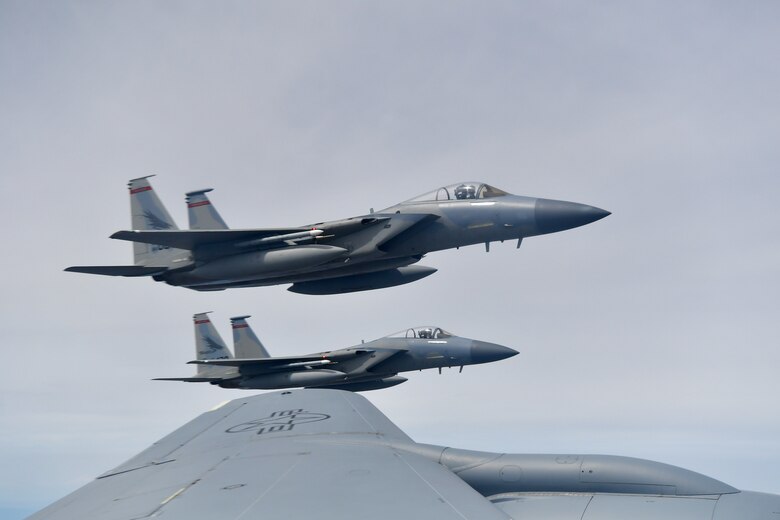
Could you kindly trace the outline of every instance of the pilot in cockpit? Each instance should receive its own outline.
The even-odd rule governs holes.
[[[456,199],[460,200],[467,199],[476,199],[476,190],[474,186],[470,185],[461,184],[455,188],[454,192]]]
[[[431,328],[423,328],[418,331],[418,337],[422,339],[433,339],[433,329]]]

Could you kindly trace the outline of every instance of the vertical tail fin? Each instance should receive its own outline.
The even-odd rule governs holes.
[[[178,228],[170,215],[148,182],[149,176],[129,180],[128,187],[130,192],[131,210],[131,224],[133,230],[177,230]],[[165,265],[166,262],[162,261],[162,257],[169,258],[183,251],[160,246],[133,242],[134,259],[135,265]]]
[[[186,193],[186,200],[188,209],[189,225],[190,229],[196,230],[215,229],[228,229],[227,225],[205,194],[213,190],[210,188]]]
[[[208,316],[208,312],[193,315],[195,335],[196,353],[196,360],[219,359],[232,359],[232,355],[219,334],[211,322]],[[203,377],[217,377],[225,375],[233,371],[231,368],[214,366],[201,365],[197,365],[197,375]]]
[[[245,320],[251,316],[247,315],[231,318],[235,354],[237,358],[241,359],[246,358],[267,358],[271,356]]]

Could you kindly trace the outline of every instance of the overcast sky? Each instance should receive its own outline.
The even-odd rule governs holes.
[[[400,387],[364,394],[416,441],[495,451],[612,454],[650,458],[704,473],[740,488],[780,493],[780,300],[780,145],[780,5],[776,2],[391,2],[4,2],[0,1],[0,210],[4,224],[2,322],[5,368],[0,384],[0,519],[19,519],[74,490],[212,406],[247,393],[191,384],[155,382],[149,378],[192,374],[192,313],[210,310],[224,337],[229,337],[228,317],[245,313],[272,354],[290,355],[357,344],[415,324],[434,323],[461,335],[515,347],[521,354],[504,362],[452,371],[415,373]],[[357,215],[460,180],[479,179],[516,194],[577,201],[609,209],[613,216],[583,228],[526,240],[520,250],[507,243],[431,254],[421,262],[440,272],[414,284],[374,292],[318,297],[288,293],[283,286],[201,294],[140,279],[98,277],[62,272],[73,264],[130,264],[131,245],[107,237],[130,224],[126,180],[154,173],[153,185],[180,226],[187,227],[183,192],[213,186],[212,201],[232,228],[290,226]]]

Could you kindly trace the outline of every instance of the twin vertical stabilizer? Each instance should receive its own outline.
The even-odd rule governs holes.
[[[133,230],[178,230],[178,227],[153,189],[149,181],[150,176],[130,180],[128,184],[131,202],[131,224]],[[205,194],[213,189],[205,189],[186,193],[186,200],[188,209],[189,227],[193,230],[208,230],[229,229],[225,222]],[[134,260],[135,265],[152,266],[170,266],[171,260],[189,256],[188,251],[157,245],[138,242],[133,242]]]
[[[235,359],[233,355],[208,317],[209,311],[193,315],[195,336],[196,359],[200,361],[206,360]],[[231,317],[233,332],[235,358],[240,359],[268,358],[270,355],[246,321],[249,316]],[[228,367],[197,364],[197,377],[202,378],[228,377],[236,374],[236,368]]]
[[[186,193],[186,201],[188,210],[189,226],[191,230],[206,230],[229,229],[224,220],[211,203],[211,202],[205,194],[213,190],[209,189],[194,191]]]
[[[128,184],[131,206],[131,224],[133,230],[175,230],[179,229],[153,189],[148,180],[152,175],[130,180]],[[152,266],[169,266],[174,259],[188,256],[188,251],[158,245],[133,242],[134,261],[135,265]]]
[[[195,335],[196,360],[232,359],[233,356],[216,329],[211,322],[207,313],[198,313],[193,316]],[[229,368],[203,365],[197,365],[197,375],[201,377],[217,377],[226,375],[234,370]]]
[[[239,316],[230,318],[233,332],[233,338],[235,355],[237,359],[248,358],[267,358],[271,356],[246,321],[250,316]]]
[[[212,323],[208,316],[209,312],[193,314],[195,339],[196,361],[213,360],[230,360],[235,358]],[[246,321],[249,315],[230,318],[233,326],[234,346],[237,359],[246,359],[269,358],[269,354]],[[238,369],[233,366],[222,366],[197,363],[196,377],[170,378],[154,378],[158,380],[193,382],[208,382],[216,384],[220,382],[240,377]]]

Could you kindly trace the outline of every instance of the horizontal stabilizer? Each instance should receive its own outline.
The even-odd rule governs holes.
[[[180,378],[154,378],[151,380],[162,381],[169,381],[192,382],[215,382],[224,380],[226,378],[216,377],[184,377]]]
[[[218,230],[149,230],[119,231],[110,236],[114,239],[171,247],[179,249],[193,250],[203,246],[216,245],[229,245],[275,236],[310,231],[308,227],[296,228],[255,229],[237,230],[226,229]]]
[[[146,276],[151,276],[165,272],[168,268],[164,267],[155,267],[139,266],[134,265],[132,266],[72,266],[65,269],[64,271],[111,276],[135,277]]]

